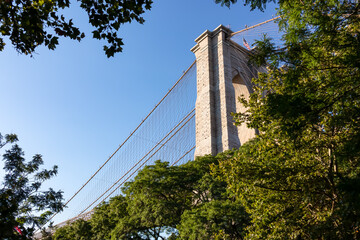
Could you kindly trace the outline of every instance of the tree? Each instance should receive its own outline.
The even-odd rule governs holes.
[[[177,166],[171,166],[166,162],[157,161],[154,165],[147,166],[135,177],[134,181],[128,182],[123,189],[129,201],[128,207],[129,217],[126,222],[127,224],[122,223],[116,227],[120,234],[120,228],[127,229],[129,225],[133,227],[136,232],[141,232],[145,238],[152,237],[156,239],[160,239],[163,232],[167,232],[171,233],[176,227],[184,210],[190,207],[192,190],[193,185],[197,177],[186,174],[185,169]],[[122,238],[124,236],[120,235],[116,237]]]
[[[3,155],[5,175],[0,192],[0,239],[29,239],[32,235],[34,230],[43,223],[55,212],[61,211],[63,207],[62,200],[62,192],[51,189],[44,191],[41,188],[42,183],[47,180],[56,175],[58,166],[54,166],[51,170],[38,170],[43,163],[42,156],[37,153],[30,162],[26,162],[24,158],[24,153],[20,147],[16,144],[17,136],[13,135],[5,135],[4,139],[0,134],[0,148],[2,148],[7,144],[12,144],[11,148],[5,151]]]
[[[225,199],[223,198],[209,201],[191,209],[185,211],[181,218],[181,222],[178,226],[181,239],[187,239],[191,240],[202,239],[238,239],[240,240],[244,238],[246,232],[245,228],[249,223],[250,219],[241,203],[233,200],[234,199]]]
[[[276,2],[276,0],[244,0],[244,5],[250,5],[251,9],[252,10],[256,9],[256,8],[262,11],[266,8],[266,3],[269,2]],[[222,6],[226,5],[224,6],[230,7],[232,3],[233,4],[237,2],[237,0],[215,0],[216,3],[220,3]]]
[[[84,33],[74,25],[72,19],[68,19],[60,13],[63,9],[70,8],[70,0],[5,0],[0,2],[0,32],[3,37],[0,38],[0,51],[4,49],[5,44],[4,37],[8,38],[19,53],[28,54],[32,55],[38,46],[44,45],[53,51],[58,44],[59,37],[67,37],[79,41],[85,37]],[[150,10],[152,4],[152,0],[128,0],[124,1],[112,0],[101,1],[89,0],[79,0],[81,8],[87,12],[90,25],[96,29],[92,31],[93,38],[106,40],[109,44],[104,46],[104,50],[107,57],[111,57],[117,52],[121,52],[123,43],[117,32],[122,24],[136,21],[140,23],[144,22],[142,15],[146,10]]]
[[[210,156],[199,157],[195,160],[179,166],[171,166],[166,162],[156,161],[154,165],[144,167],[133,180],[127,183],[122,190],[124,195],[117,196],[96,208],[89,222],[90,226],[88,230],[85,229],[88,239],[165,239],[168,235],[170,239],[197,239],[201,238],[212,239],[219,235],[239,239],[244,235],[244,228],[249,224],[249,218],[240,202],[235,200],[226,193],[226,183],[211,174],[211,166],[218,164],[219,159],[228,158],[233,155],[229,152],[216,157]],[[54,239],[73,239],[81,233],[73,227],[73,223],[65,227],[58,229],[54,235]]]
[[[254,92],[248,101],[242,98],[242,102],[247,108],[247,112],[235,114],[236,122],[241,123],[246,122],[248,126],[259,130],[260,134],[254,140],[243,146],[237,151],[232,159],[223,161],[220,165],[222,175],[229,185],[231,190],[244,205],[252,220],[252,224],[248,228],[247,239],[360,239],[360,217],[360,151],[360,20],[359,13],[360,5],[358,1],[337,0],[327,1],[284,1],[278,1],[279,24],[280,28],[284,31],[282,48],[278,48],[267,38],[257,42],[257,53],[253,60],[258,64],[268,66],[268,72],[259,75],[259,79],[254,79]],[[254,1],[246,1],[260,9],[267,1]]]
[[[9,39],[16,50],[20,53],[32,56],[37,47],[44,45],[50,50],[54,50],[59,43],[59,37],[67,37],[74,40],[80,41],[85,37],[85,33],[75,26],[72,19],[69,19],[61,13],[64,9],[70,8],[70,0],[5,0],[0,2],[0,33],[2,37],[0,39],[0,51],[4,50],[5,44],[4,38]],[[153,2],[152,0],[105,0],[98,1],[94,0],[78,0],[81,8],[88,14],[90,24],[94,29],[92,32],[92,37],[99,40],[106,40],[107,44],[103,48],[107,57],[112,57],[116,53],[122,51],[123,42],[117,32],[120,28],[122,24],[129,23],[133,21],[143,24],[145,21],[142,16],[146,11],[151,9]],[[236,0],[215,0],[215,2],[230,7],[230,4],[236,2]],[[253,7],[258,6],[262,6],[262,0],[257,0]]]
[[[188,174],[195,174],[202,171],[201,169],[206,169],[194,185],[192,205],[189,209],[185,210],[181,217],[181,222],[177,226],[179,233],[180,239],[242,239],[245,234],[245,228],[249,223],[250,219],[243,206],[240,202],[235,200],[235,198],[228,194],[226,182],[222,180],[216,175],[212,174],[210,171],[218,166],[219,161],[224,161],[233,157],[233,151],[227,151],[214,156],[198,157],[195,161],[187,163],[192,170]]]
[[[100,240],[111,239],[111,235],[116,226],[118,222],[125,218],[129,216],[127,209],[128,201],[123,195],[119,195],[111,198],[109,202],[103,203],[99,206],[96,209],[91,217],[90,222],[92,230],[92,235],[93,235],[92,239],[96,240]]]
[[[211,167],[218,165],[219,159],[226,159],[232,157],[232,152],[226,152],[215,157],[211,156],[199,157],[195,160],[179,166],[171,166],[166,162],[157,161],[154,165],[147,166],[135,177],[134,181],[127,183],[123,190],[128,200],[128,206],[127,210],[129,215],[125,222],[120,220],[112,235],[113,239],[118,239],[129,238],[128,233],[131,232],[132,236],[136,233],[141,233],[137,239],[164,239],[164,233],[171,234],[172,239],[213,239],[217,235],[222,232],[231,238],[240,239],[244,234],[244,228],[249,224],[249,218],[240,202],[236,201],[227,194],[225,181],[220,180],[215,176],[211,174]],[[119,235],[122,231],[125,235]]]
[[[111,235],[113,239],[120,239],[133,237],[137,239],[164,239],[164,234],[170,234],[177,235],[177,226],[180,222],[183,212],[193,206],[195,201],[201,202],[200,196],[205,196],[202,190],[198,188],[198,182],[205,174],[210,172],[210,164],[215,162],[215,158],[201,158],[195,163],[190,163],[179,166],[169,166],[169,162],[156,161],[154,165],[145,166],[138,174],[134,180],[129,182],[124,186],[123,191],[126,197],[128,204],[127,210],[128,215],[119,221]]]
[[[87,240],[92,239],[92,235],[91,226],[90,222],[82,219],[78,219],[70,224],[58,229],[54,234],[53,239],[56,240],[73,240],[71,239]]]

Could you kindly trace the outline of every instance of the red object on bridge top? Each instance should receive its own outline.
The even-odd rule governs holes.
[[[23,234],[21,230],[18,226],[15,226],[14,228],[22,237]]]

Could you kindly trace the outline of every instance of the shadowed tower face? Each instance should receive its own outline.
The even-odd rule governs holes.
[[[239,96],[246,98],[244,99],[249,99],[251,90],[238,73],[233,79],[232,81],[234,90],[235,102],[235,112],[239,113],[240,112],[245,112],[246,108],[240,103],[238,98],[241,97]],[[237,127],[237,134],[239,139],[240,145],[244,143],[250,139],[254,137],[254,131],[248,128],[247,127],[244,123]]]
[[[255,130],[247,128],[245,124],[239,126],[235,126],[231,112],[244,112],[245,108],[238,100],[239,96],[249,97],[252,90],[251,79],[257,76],[258,70],[248,64],[248,57],[250,52],[229,39],[231,30],[221,25],[212,32],[206,31],[195,40],[196,44],[191,50],[196,55],[197,77],[196,123],[196,147],[195,156],[199,156],[207,154],[215,155],[220,152],[234,148],[238,148],[244,143],[255,136]]]

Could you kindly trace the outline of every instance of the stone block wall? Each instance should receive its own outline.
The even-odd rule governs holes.
[[[212,32],[207,30],[194,41],[197,43],[191,50],[196,56],[197,72],[197,89],[196,112],[196,145],[195,156],[199,156],[207,154],[215,155],[229,149],[238,148],[245,142],[255,136],[255,130],[249,129],[244,125],[239,127],[235,126],[231,113],[242,109],[237,102],[238,96],[241,93],[248,97],[251,91],[251,78],[257,75],[257,70],[248,64],[248,57],[251,53],[234,42],[230,40],[231,30],[221,25]]]

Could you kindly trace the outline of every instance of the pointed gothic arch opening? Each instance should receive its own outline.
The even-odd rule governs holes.
[[[239,101],[239,97],[244,97],[245,99],[249,99],[250,95],[250,89],[249,87],[239,73],[238,73],[233,77],[232,82],[232,83],[234,90],[235,96],[234,100],[235,100],[234,106],[235,104],[235,110],[238,114],[240,112],[242,113],[246,111],[246,109],[244,105]],[[240,143],[240,145],[244,144],[245,142],[254,137],[254,130],[247,128],[246,124],[244,123],[237,127],[237,130]]]

